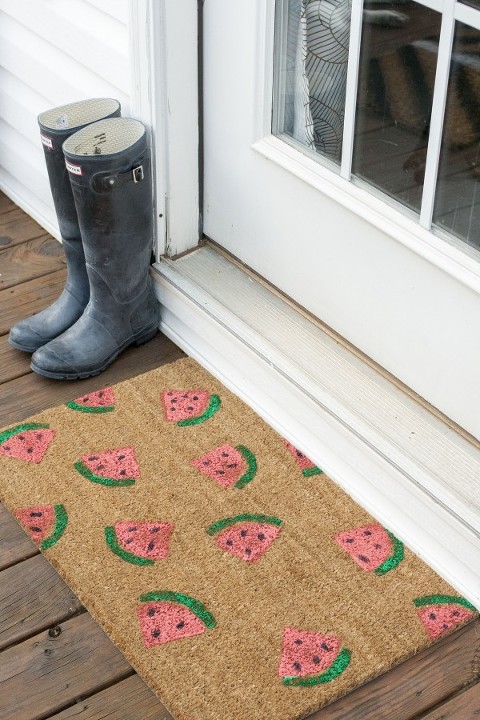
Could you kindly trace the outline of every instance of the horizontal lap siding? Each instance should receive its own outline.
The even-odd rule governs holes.
[[[58,236],[57,224],[50,193],[36,117],[40,112],[55,106],[91,97],[115,97],[121,102],[124,115],[129,113],[130,75],[128,24],[128,0],[0,0],[0,188],[45,227]]]

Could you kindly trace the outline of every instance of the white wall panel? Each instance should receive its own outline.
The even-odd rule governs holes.
[[[36,117],[39,113],[51,107],[91,97],[107,96],[116,98],[121,102],[123,113],[128,114],[130,110],[130,44],[128,30],[128,0],[13,0],[0,0],[0,188],[45,227],[58,236],[57,224],[50,194]]]

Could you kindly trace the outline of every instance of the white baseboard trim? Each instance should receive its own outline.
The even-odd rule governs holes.
[[[375,433],[369,437],[368,428],[360,423],[356,427],[347,413],[342,416],[341,403],[330,402],[327,396],[321,401],[290,372],[286,372],[281,350],[264,337],[257,337],[247,322],[210,294],[208,278],[203,277],[201,283],[196,283],[191,274],[182,270],[183,258],[174,262],[162,261],[155,266],[157,296],[163,307],[161,330],[174,342],[202,365],[257,412],[268,423],[315,462],[350,495],[474,604],[480,607],[480,534],[467,522],[474,517],[462,517],[462,502],[452,511],[445,495],[437,497],[431,489],[412,479],[411,467],[403,468],[389,456],[385,446],[377,447]],[[231,273],[227,282],[232,283]],[[368,367],[367,376],[373,371]]]

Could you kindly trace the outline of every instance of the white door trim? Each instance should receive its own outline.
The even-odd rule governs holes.
[[[129,0],[129,18],[131,74],[131,114],[142,121],[153,131],[151,135],[154,164],[155,205],[157,240],[157,257],[164,254],[175,256],[197,245],[199,238],[199,167],[198,158],[199,136],[198,109],[198,31],[197,4],[187,0]]]

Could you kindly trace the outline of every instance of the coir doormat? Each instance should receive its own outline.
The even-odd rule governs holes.
[[[410,656],[456,626],[473,617],[474,609],[391,533],[372,518],[322,472],[191,359],[185,359],[54,408],[0,433],[0,496],[124,654],[178,720],[290,720],[302,718]]]

